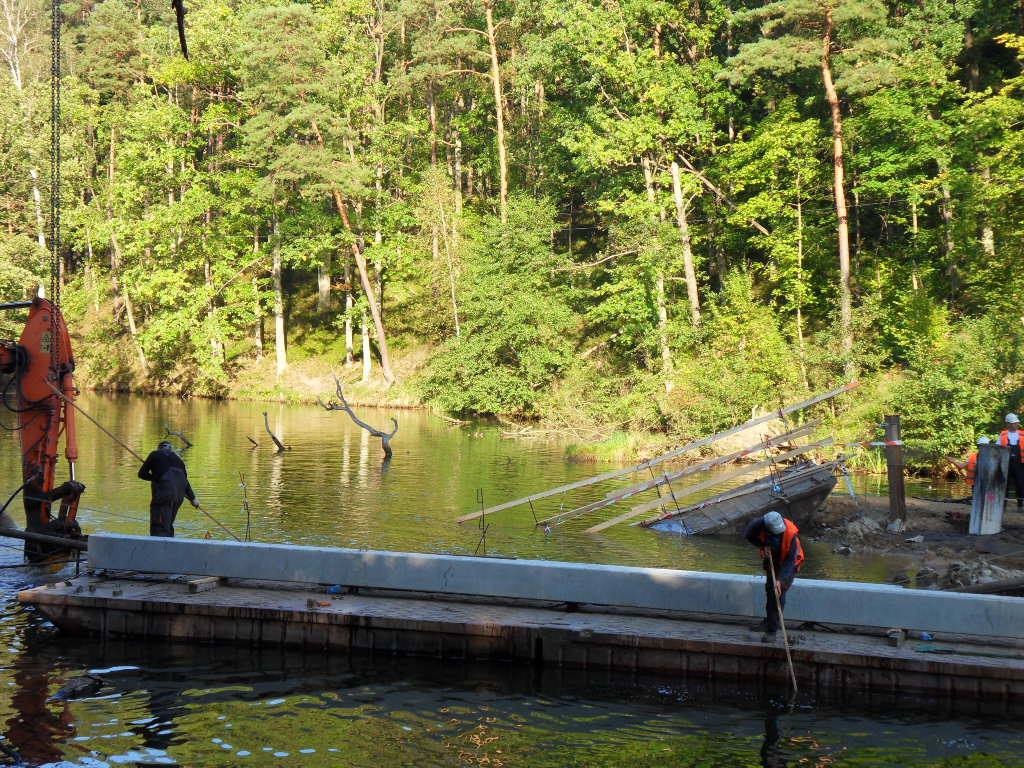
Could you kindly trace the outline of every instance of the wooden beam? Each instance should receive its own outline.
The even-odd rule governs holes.
[[[543,520],[538,521],[537,526],[560,524],[569,519],[598,510],[638,494],[670,483],[675,480],[733,462],[758,451],[808,434],[821,423],[818,419],[808,424],[784,434],[769,438],[734,453],[710,459],[672,473],[664,473],[640,483],[610,492],[602,499],[571,510],[564,511]]]
[[[684,489],[687,496],[713,486],[726,479],[732,479],[747,472],[765,467],[773,462],[782,461],[800,455],[817,448],[826,447],[834,442],[833,437],[816,443],[807,445],[774,458],[742,469],[728,475]],[[771,478],[765,478],[760,484],[752,488],[730,490],[702,501],[697,504],[677,510],[667,512],[663,514],[640,522],[640,525],[646,526],[658,521],[696,510],[693,508],[731,499],[757,489],[765,487],[771,482]],[[630,510],[642,514],[663,505],[665,500],[659,499],[639,505]]]
[[[828,400],[845,393],[859,386],[859,382],[853,381],[827,392],[816,395],[808,399],[753,419],[719,433],[692,442],[649,460],[630,467],[607,472],[503,503],[456,518],[455,522],[462,523],[477,519],[482,516],[518,506],[588,486],[635,472],[643,471],[694,450],[708,446],[720,440],[750,428],[804,409]]]

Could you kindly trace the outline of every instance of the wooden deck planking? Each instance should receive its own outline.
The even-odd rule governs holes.
[[[619,667],[623,652],[631,654],[630,668],[684,674],[690,665],[707,666],[709,675],[753,679],[784,671],[782,645],[761,643],[759,634],[735,623],[675,617],[580,611],[569,612],[546,607],[358,594],[332,597],[313,590],[257,588],[224,584],[214,590],[190,594],[186,583],[125,578],[106,579],[84,576],[67,584],[29,589],[18,595],[21,602],[35,605],[61,628],[89,632],[190,641],[304,645],[471,658],[514,658],[572,665]],[[875,672],[888,674],[887,687],[921,693],[969,692],[999,681],[1011,699],[1024,701],[1024,660],[1019,649],[959,642],[928,643],[956,651],[940,654],[919,652],[912,641],[898,649],[881,637],[845,632],[794,631],[793,656],[802,680],[817,679],[824,674],[863,679],[865,690],[874,688]],[[664,667],[666,657],[679,660]]]

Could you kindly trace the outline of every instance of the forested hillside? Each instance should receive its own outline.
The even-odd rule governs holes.
[[[1022,399],[1024,316],[1024,4],[1013,0],[685,0],[338,0],[334,2],[194,2],[187,13],[190,61],[180,56],[172,13],[164,0],[66,2],[62,133],[64,306],[77,333],[82,383],[212,395],[283,389],[294,366],[309,364],[461,414],[484,413],[570,426],[580,435],[605,438],[617,430],[660,431],[677,438],[717,427],[855,375],[866,382],[848,408],[849,424],[870,425],[888,406],[903,412],[906,434],[936,453],[960,449]],[[5,298],[19,298],[46,269],[49,179],[49,8],[33,0],[0,0],[4,70],[0,87],[0,280]]]

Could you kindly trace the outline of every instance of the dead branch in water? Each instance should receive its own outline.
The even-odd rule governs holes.
[[[251,443],[253,448],[259,447],[259,443],[252,438],[248,436],[246,436],[248,441]]]
[[[318,403],[328,411],[345,411],[357,425],[369,432],[373,437],[380,437],[386,463],[392,456],[390,441],[398,431],[398,421],[392,417],[393,428],[389,434],[369,425],[357,417],[345,399],[341,383],[337,376],[335,376],[336,392],[341,404],[332,401],[324,402],[318,398]]]
[[[182,432],[171,429],[170,425],[165,423],[165,432],[167,436],[174,436],[180,439],[184,444],[184,449],[192,448],[192,444]]]
[[[265,427],[268,434],[276,446],[276,452],[279,453],[283,452],[288,449],[271,430],[269,424],[269,420],[267,412],[263,412],[265,423]]]

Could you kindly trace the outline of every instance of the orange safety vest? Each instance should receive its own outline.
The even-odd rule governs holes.
[[[975,483],[976,477],[978,457],[978,452],[972,452],[967,459],[966,474],[966,480],[969,485],[973,487]]]
[[[1009,438],[1008,440],[1009,430],[1004,430],[1000,433],[998,441],[999,445],[1004,446],[1009,446]],[[1018,431],[1019,436],[1020,434],[1018,445],[1024,447],[1024,432]]]
[[[780,562],[776,563],[776,567],[781,567],[781,564],[787,560],[791,549],[795,543],[796,549],[796,570],[798,571],[804,561],[804,552],[798,537],[798,528],[791,520],[783,518],[786,528],[782,535],[780,551]],[[766,544],[767,532],[763,529],[760,536],[762,544]],[[761,550],[762,559],[767,557],[767,548],[763,546]]]

